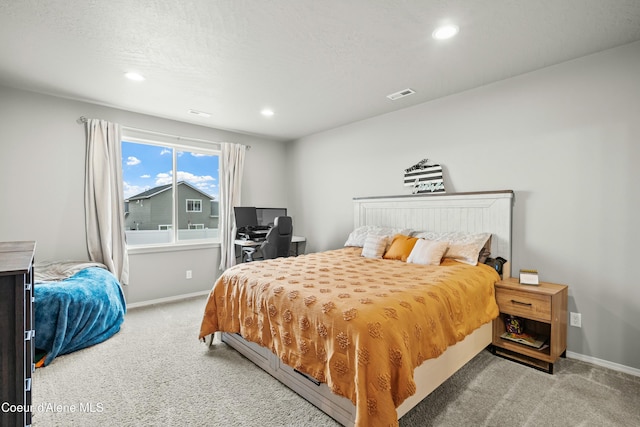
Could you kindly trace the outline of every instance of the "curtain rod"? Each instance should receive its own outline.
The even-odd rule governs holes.
[[[181,140],[188,140],[197,142],[212,143],[216,144],[216,142],[208,140],[194,138],[188,137],[182,137],[178,135],[171,134],[153,131],[125,126],[121,126],[122,129],[144,132],[145,133],[154,134],[160,136],[172,137]],[[77,120],[77,124],[83,124],[87,123],[89,119],[84,116],[80,116]],[[246,149],[249,150],[251,149],[251,145],[245,145]]]

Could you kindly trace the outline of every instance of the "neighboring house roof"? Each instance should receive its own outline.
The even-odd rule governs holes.
[[[172,184],[168,184],[166,185],[158,186],[132,196],[126,199],[125,201],[139,200],[144,199],[148,199],[158,194],[171,189]],[[198,192],[202,194],[206,199],[213,200],[214,198],[210,195],[206,193],[195,187],[189,183],[184,181],[180,181],[176,184],[181,185],[183,184],[188,186]]]

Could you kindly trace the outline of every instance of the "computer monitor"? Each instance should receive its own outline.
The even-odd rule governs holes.
[[[254,227],[258,225],[257,212],[255,207],[234,207],[236,226],[238,229],[246,227]]]
[[[287,216],[287,208],[256,208],[257,222],[259,226],[273,226],[276,217],[281,216]]]

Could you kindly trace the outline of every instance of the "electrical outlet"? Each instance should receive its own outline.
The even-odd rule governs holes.
[[[192,277],[192,270],[186,270],[186,279],[191,279]]]
[[[581,314],[579,313],[571,312],[570,315],[570,325],[573,326],[581,328]]]

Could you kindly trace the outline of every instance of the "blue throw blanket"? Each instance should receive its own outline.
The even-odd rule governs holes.
[[[37,365],[47,366],[55,357],[85,348],[104,341],[119,331],[126,311],[126,304],[120,284],[113,274],[102,268],[93,267],[84,269],[64,280],[58,282],[36,283],[34,287],[35,301],[34,305],[35,319],[35,345],[37,350],[46,352],[45,360]]]

